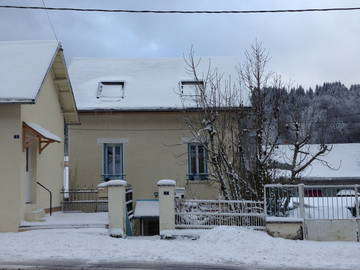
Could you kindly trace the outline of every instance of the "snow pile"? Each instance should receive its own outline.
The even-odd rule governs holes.
[[[167,179],[162,179],[164,180],[159,180],[157,183],[158,186],[176,186],[176,182],[175,180]]]
[[[302,269],[309,268],[340,269],[358,269],[360,262],[360,244],[353,242],[331,242],[297,241],[273,238],[263,232],[237,227],[220,227],[210,230],[196,230],[201,239],[195,241],[189,240],[160,240],[158,236],[150,237],[141,237],[115,238],[109,237],[107,229],[99,229],[39,230],[20,233],[0,233],[0,263],[15,261],[19,263],[40,260],[62,261],[67,260],[80,260],[90,263],[110,263],[130,261],[145,261],[175,263],[235,264],[239,265],[248,264],[258,267],[265,266],[278,268],[298,267]],[[186,233],[186,229],[181,232]]]
[[[124,180],[109,180],[111,181],[104,182],[98,185],[97,187],[99,188],[103,188],[111,186],[126,186],[127,184],[128,183]]]

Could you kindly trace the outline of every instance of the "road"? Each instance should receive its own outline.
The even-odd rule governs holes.
[[[124,270],[213,270],[217,269],[232,270],[278,270],[282,269],[293,270],[300,270],[299,268],[284,268],[280,266],[278,267],[268,267],[253,265],[238,265],[234,266],[228,265],[220,265],[194,264],[147,262],[101,262],[93,264],[86,263],[86,261],[76,260],[57,261],[55,260],[47,260],[45,261],[15,262],[0,262],[0,270],[13,270],[17,269],[22,270],[40,270],[44,269],[55,270],[111,270],[119,269]],[[311,270],[326,270],[324,269],[316,268]]]

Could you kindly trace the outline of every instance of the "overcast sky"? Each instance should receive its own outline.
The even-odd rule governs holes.
[[[256,39],[261,41],[271,56],[270,69],[281,74],[284,80],[291,81],[293,86],[299,85],[312,86],[328,81],[341,81],[347,85],[360,82],[360,11],[284,14],[227,14],[216,15],[196,14],[131,14],[109,13],[87,13],[56,11],[48,11],[58,38],[62,42],[68,65],[73,57],[118,57],[122,58],[145,57],[181,57],[193,44],[197,56],[242,56],[244,51]],[[359,0],[308,0],[233,0],[196,0],[150,0],[45,0],[46,6],[94,8],[141,9],[217,10],[224,9],[280,9],[342,7],[355,7],[360,5]],[[45,11],[37,11],[6,9],[0,9],[0,40],[27,40],[54,39]],[[42,5],[42,0],[0,0],[1,5]]]

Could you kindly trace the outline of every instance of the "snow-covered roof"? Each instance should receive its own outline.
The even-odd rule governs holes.
[[[360,178],[360,143],[351,143],[347,144],[332,144],[332,150],[324,156],[319,157],[323,161],[316,160],[300,174],[302,178],[342,178]],[[290,164],[292,158],[293,148],[288,145],[280,145],[275,158],[277,161]],[[306,146],[303,150],[314,154],[319,149],[319,145],[315,144],[311,144]],[[305,157],[301,153],[298,160],[299,160]],[[308,156],[302,164],[304,164],[309,158]],[[288,174],[284,171],[284,176]]]
[[[34,103],[46,75],[59,47],[59,43],[56,41],[6,41],[4,42],[0,42],[0,79],[1,83],[0,90],[0,103]]]
[[[78,109],[83,111],[100,110],[161,110],[180,109],[184,107],[179,96],[180,81],[193,81],[193,76],[188,72],[188,67],[183,58],[114,59],[92,58],[74,58],[69,69],[70,76],[73,86],[76,101]],[[239,58],[235,57],[202,57],[198,69],[199,76],[205,76],[210,62],[212,67],[217,68],[219,72],[226,76],[231,75],[233,81],[237,80],[236,66],[239,64]],[[124,82],[123,97],[111,98],[99,98],[98,91],[100,82]],[[248,106],[248,94],[243,92],[241,97],[244,101]]]
[[[157,200],[138,200],[137,199],[136,204],[134,215],[135,218],[150,217],[158,217],[159,215],[159,201]]]

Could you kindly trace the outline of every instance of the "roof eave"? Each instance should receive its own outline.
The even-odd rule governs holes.
[[[81,113],[87,113],[118,112],[200,112],[204,109],[195,107],[181,108],[175,108],[168,107],[170,108],[134,108],[114,109],[105,108],[87,109],[79,109],[78,112]],[[252,108],[249,106],[244,106],[246,107],[239,108],[235,108],[231,109],[235,111],[238,110],[249,110]],[[226,110],[230,110],[230,109],[230,108],[219,108],[219,109],[224,111]]]
[[[35,104],[35,99],[26,99],[12,98],[14,99],[10,98],[0,98],[0,104]]]

